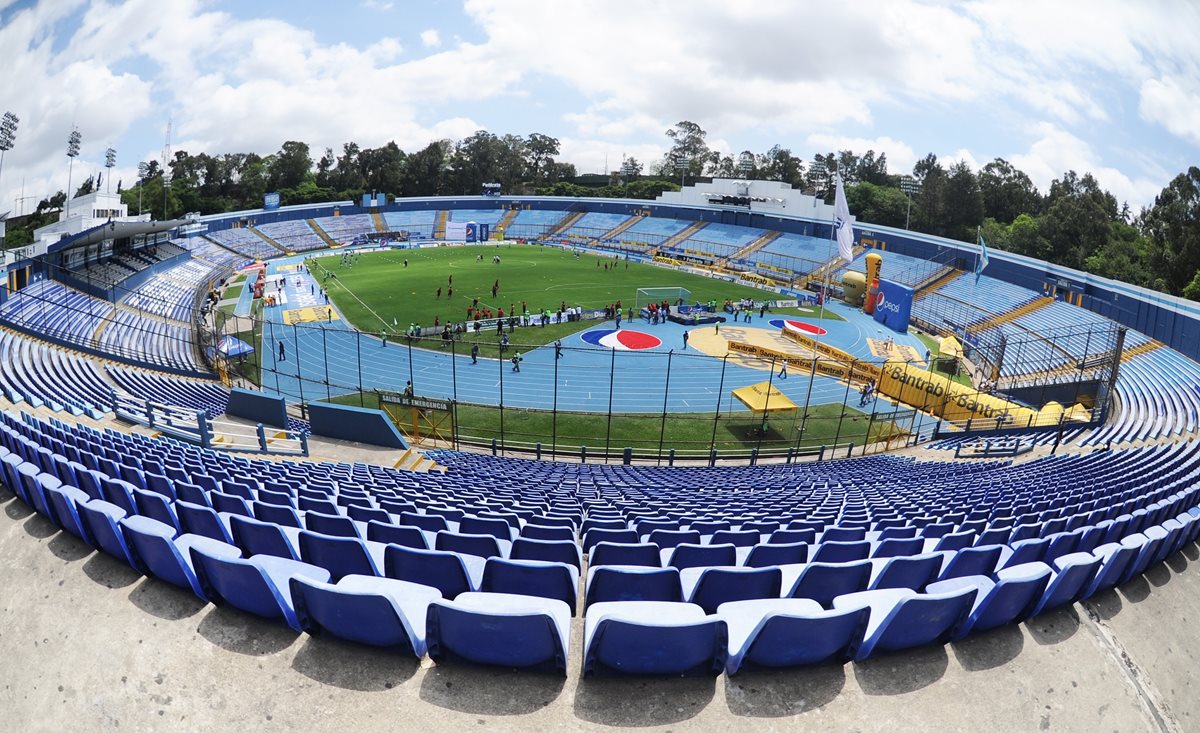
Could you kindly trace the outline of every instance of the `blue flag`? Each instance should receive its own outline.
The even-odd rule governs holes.
[[[979,244],[981,249],[977,261],[975,269],[975,284],[977,285],[983,270],[989,265],[989,258],[985,241],[982,235],[981,230],[978,233]]]

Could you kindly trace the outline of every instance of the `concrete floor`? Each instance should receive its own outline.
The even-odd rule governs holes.
[[[91,550],[0,490],[0,705],[4,730],[345,730],[364,731],[497,729],[528,731],[620,728],[656,730],[1019,731],[1184,731],[1200,729],[1196,655],[1200,650],[1200,548],[1192,545],[1143,577],[1082,605],[945,646],[898,654],[863,663],[700,680],[580,680],[582,620],[575,620],[568,679],[459,665],[441,667],[341,642],[315,639],[231,609],[216,608],[175,587],[140,576],[120,562]]]

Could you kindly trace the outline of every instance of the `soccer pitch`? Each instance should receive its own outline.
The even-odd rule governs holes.
[[[495,315],[503,307],[505,316],[521,314],[524,302],[530,314],[546,310],[557,311],[561,305],[600,309],[621,300],[624,308],[633,306],[638,287],[687,287],[694,302],[746,298],[760,300],[780,297],[773,292],[603,255],[581,254],[553,247],[505,243],[498,246],[489,245],[363,252],[344,265],[341,254],[315,258],[311,270],[345,318],[361,332],[403,334],[411,322],[425,327],[466,321],[468,309],[477,298],[479,307],[489,307]],[[516,330],[512,343],[532,346],[544,344],[592,325],[587,321]],[[495,341],[495,331],[480,333],[481,345]],[[492,297],[492,287],[498,283],[497,295]]]

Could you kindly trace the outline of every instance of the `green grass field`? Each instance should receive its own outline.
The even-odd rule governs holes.
[[[526,303],[531,314],[544,309],[557,310],[561,305],[600,308],[620,300],[624,308],[633,306],[638,287],[684,287],[690,291],[692,301],[736,299],[773,299],[778,296],[768,291],[645,264],[589,255],[574,256],[572,252],[534,245],[504,244],[499,246],[451,247],[366,253],[357,256],[353,264],[343,266],[341,255],[319,257],[311,270],[345,318],[358,330],[375,333],[402,334],[411,322],[426,326],[464,321],[474,298],[497,313],[502,306],[506,316]],[[586,321],[519,330],[510,338],[515,346],[539,346],[588,327]],[[481,355],[494,355],[495,331],[480,333]],[[491,290],[499,280],[498,296],[493,299]],[[795,309],[783,309],[779,313],[800,313]],[[495,254],[502,258],[498,265],[491,261]]]

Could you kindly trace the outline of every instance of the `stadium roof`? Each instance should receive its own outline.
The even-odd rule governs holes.
[[[106,239],[124,238],[167,231],[187,224],[187,220],[183,219],[163,221],[111,221],[55,243],[48,248],[48,253],[74,247],[98,243]]]

